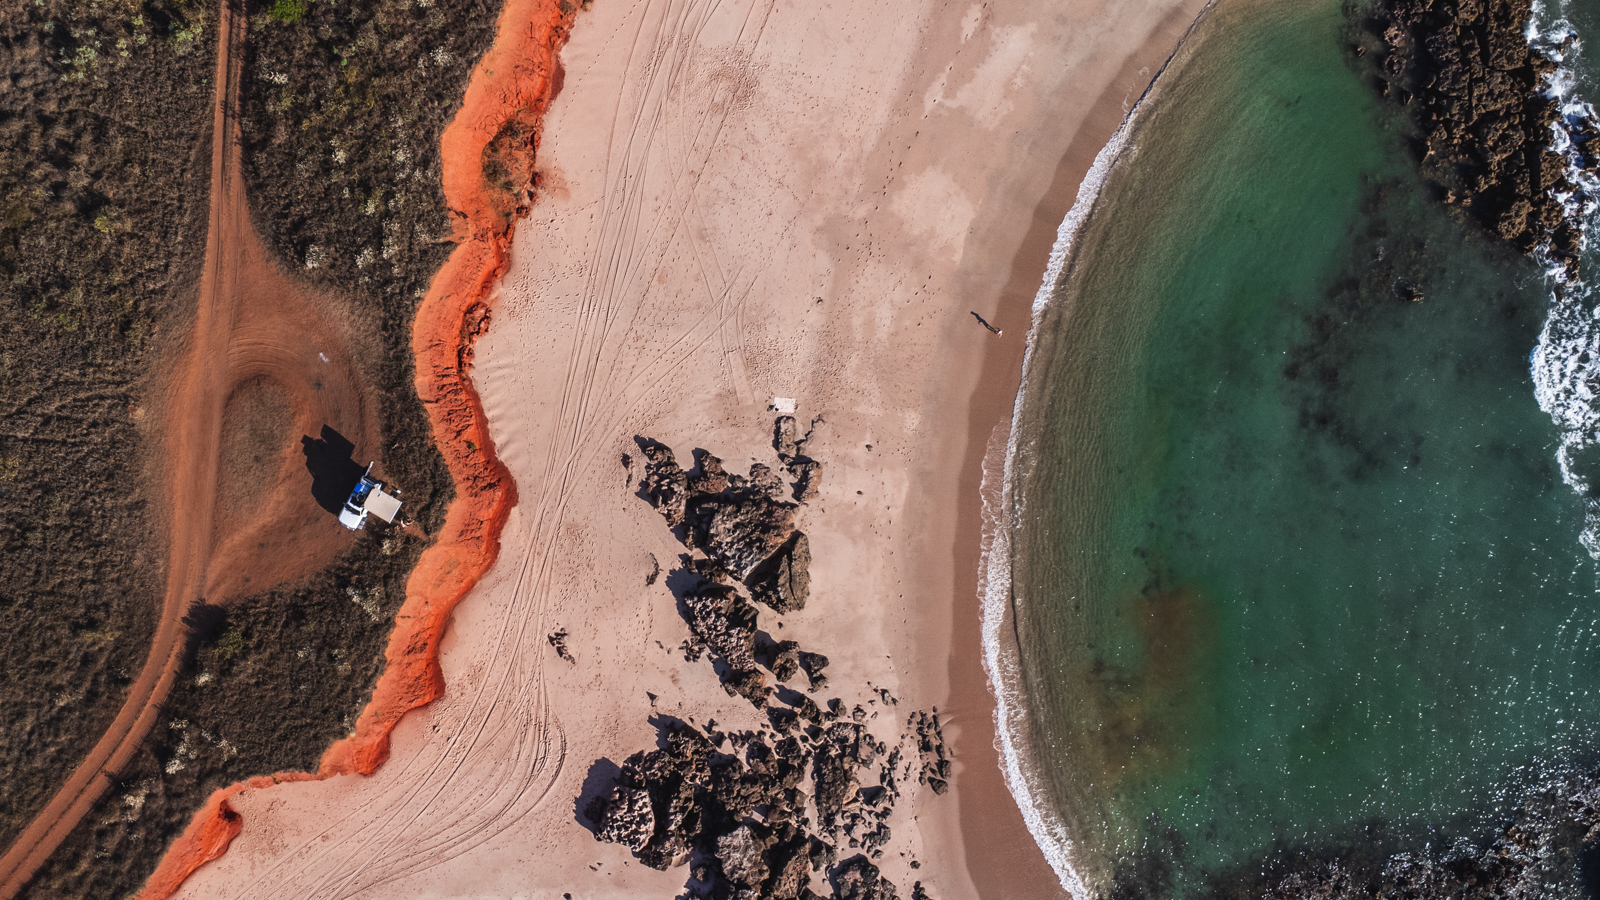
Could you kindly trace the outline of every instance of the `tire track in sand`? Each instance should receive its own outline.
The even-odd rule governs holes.
[[[688,239],[685,220],[699,215],[692,194],[733,106],[714,84],[709,91],[692,85],[701,36],[725,0],[644,0],[629,54],[629,73],[646,84],[636,107],[619,96],[596,243],[585,263],[587,275],[575,313],[562,390],[539,460],[543,471],[518,487],[523,507],[521,547],[509,600],[495,614],[490,650],[453,691],[456,709],[433,720],[447,727],[403,759],[336,821],[274,856],[240,883],[228,883],[222,896],[330,899],[377,895],[386,884],[421,873],[489,840],[547,799],[565,761],[565,737],[552,715],[541,647],[554,592],[555,549],[567,517],[567,505],[627,421],[634,419],[662,376],[718,337],[755,284],[753,275],[707,275],[704,309],[674,333],[658,336],[644,355],[633,354],[644,293],[639,287],[668,252],[667,244]],[[758,0],[739,10],[741,45],[753,51],[772,5]],[[648,191],[665,183],[671,198],[660,212],[649,209]],[[683,141],[668,140],[675,114],[693,119]]]

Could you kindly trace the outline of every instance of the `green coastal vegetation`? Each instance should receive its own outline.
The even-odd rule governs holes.
[[[7,664],[0,691],[7,726],[0,730],[0,844],[9,844],[77,763],[82,748],[111,721],[145,658],[160,608],[164,574],[156,493],[151,488],[147,407],[161,363],[177,349],[172,324],[190,315],[204,238],[212,49],[205,38],[215,13],[178,2],[91,3],[26,0],[0,10],[0,293],[0,656]]]

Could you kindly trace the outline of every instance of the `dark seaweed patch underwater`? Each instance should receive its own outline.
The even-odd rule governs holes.
[[[1363,10],[1335,2],[1218,4],[1151,100],[1081,233],[1065,276],[1037,324],[1012,459],[1011,557],[1020,687],[1029,717],[1020,745],[1032,797],[1068,838],[1045,849],[1095,893],[1115,897],[1292,896],[1592,896],[1600,875],[1594,768],[1600,761],[1600,566],[1583,545],[1592,498],[1569,483],[1593,448],[1578,446],[1530,368],[1530,352],[1582,354],[1600,327],[1552,336],[1552,284],[1542,267],[1449,207],[1422,173],[1417,142],[1400,106],[1383,102],[1355,45]],[[1547,26],[1564,14],[1580,36],[1593,31],[1586,8],[1540,10]],[[1580,59],[1572,59],[1577,92],[1588,82]]]

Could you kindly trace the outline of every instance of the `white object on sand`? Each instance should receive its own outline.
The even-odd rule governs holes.
[[[796,399],[790,398],[774,397],[771,404],[772,409],[781,414],[794,414],[796,407]]]

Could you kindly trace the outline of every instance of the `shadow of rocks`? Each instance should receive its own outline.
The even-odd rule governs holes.
[[[596,798],[607,792],[619,780],[622,770],[616,763],[608,758],[601,758],[594,762],[587,773],[578,796],[574,802],[574,821],[598,835],[598,827],[588,816],[586,811]]]

